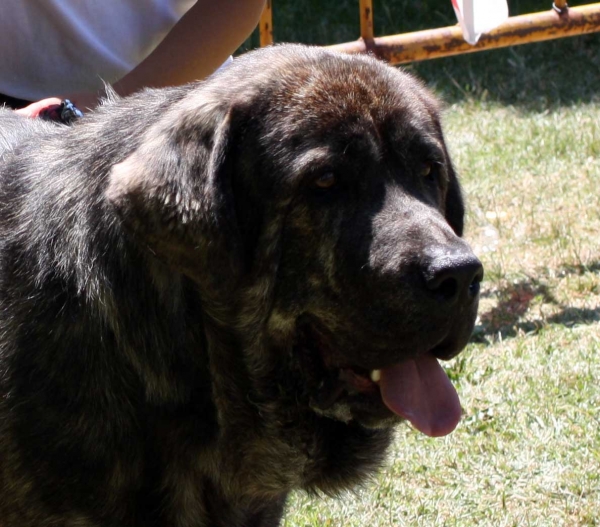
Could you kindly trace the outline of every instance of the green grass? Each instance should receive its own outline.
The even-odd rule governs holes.
[[[462,422],[454,433],[443,439],[431,439],[401,425],[386,468],[360,489],[339,498],[314,498],[298,492],[290,501],[285,527],[356,526],[526,526],[572,527],[600,525],[600,96],[600,34],[413,64],[407,68],[419,75],[446,101],[445,124],[447,138],[462,179],[468,203],[467,237],[486,268],[478,321],[470,346],[447,367],[460,395],[464,411]],[[351,0],[331,2],[274,0],[276,40],[324,44],[354,40],[358,34],[357,1]],[[375,26],[378,36],[455,23],[449,1],[380,0],[375,2]],[[550,2],[529,0],[510,3],[512,15],[549,9]]]

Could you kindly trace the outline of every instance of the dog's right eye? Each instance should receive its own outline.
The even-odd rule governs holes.
[[[337,178],[335,172],[326,172],[316,177],[312,182],[312,186],[317,189],[326,190],[331,188],[335,186],[337,182]]]

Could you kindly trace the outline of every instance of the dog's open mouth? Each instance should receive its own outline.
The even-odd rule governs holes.
[[[435,349],[388,366],[371,370],[346,364],[332,364],[330,350],[332,338],[318,325],[308,323],[301,326],[296,348],[302,352],[304,367],[314,388],[311,403],[312,408],[325,415],[340,416],[339,406],[346,408],[346,419],[350,415],[364,424],[375,426],[401,418],[407,420],[419,431],[430,436],[442,436],[451,433],[459,422],[461,413],[460,402],[456,391],[435,355]]]

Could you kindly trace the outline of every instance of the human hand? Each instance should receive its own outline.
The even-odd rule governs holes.
[[[69,95],[62,98],[55,97],[47,98],[35,102],[21,109],[15,110],[16,113],[24,116],[33,118],[42,117],[46,114],[50,114],[59,109],[63,100],[68,99],[78,108],[85,111],[93,109],[99,104],[99,97],[98,93],[92,93],[83,92]]]
[[[53,110],[57,108],[61,105],[61,98],[51,97],[53,98],[47,98],[33,103],[21,109],[15,110],[16,113],[27,117],[34,118],[38,117],[42,114]]]

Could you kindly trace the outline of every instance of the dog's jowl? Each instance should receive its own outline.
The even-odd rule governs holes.
[[[372,58],[343,56],[315,48],[281,46],[247,54],[205,82],[174,89],[148,90],[126,99],[114,99],[70,127],[22,118],[0,109],[0,527],[273,527],[279,524],[287,493],[297,488],[334,492],[353,486],[380,466],[396,424],[403,420],[432,437],[451,432],[461,417],[459,398],[438,361],[456,356],[468,341],[475,319],[482,267],[462,238],[464,208],[460,188],[445,146],[435,98],[415,79]]]

